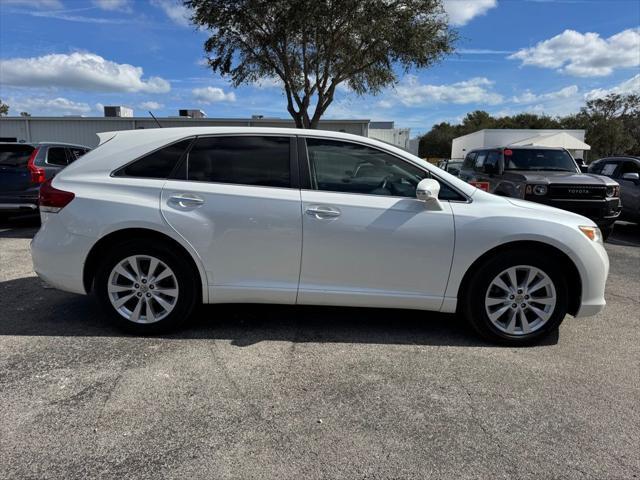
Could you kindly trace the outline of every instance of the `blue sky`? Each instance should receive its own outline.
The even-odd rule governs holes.
[[[402,74],[398,85],[375,96],[359,97],[342,88],[326,116],[336,118],[364,118],[395,121],[397,126],[411,127],[415,134],[422,133],[439,121],[457,122],[468,112],[481,108],[499,116],[526,111],[561,116],[578,110],[585,100],[612,92],[640,92],[640,0],[445,0],[445,7],[460,36],[457,52],[432,69]],[[0,0],[0,98],[11,106],[11,114],[27,111],[33,115],[102,115],[101,104],[121,104],[133,107],[137,116],[146,116],[149,109],[159,116],[177,115],[178,108],[201,108],[211,117],[245,117],[255,114],[287,118],[285,102],[277,83],[270,78],[261,84],[233,89],[225,79],[213,75],[202,63],[205,33],[194,30],[187,22],[184,9],[177,0]]]

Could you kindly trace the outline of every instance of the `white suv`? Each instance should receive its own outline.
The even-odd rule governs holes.
[[[137,333],[154,333],[183,323],[198,303],[246,302],[407,308],[460,313],[485,338],[514,345],[529,344],[557,328],[567,313],[577,316],[595,315],[603,308],[608,259],[595,223],[579,215],[533,203],[488,194],[407,153],[382,142],[347,134],[306,130],[263,128],[205,128],[158,129],[100,134],[101,145],[64,170],[41,190],[42,227],[32,242],[34,269],[45,281],[61,289],[82,294],[93,291],[117,323]]]

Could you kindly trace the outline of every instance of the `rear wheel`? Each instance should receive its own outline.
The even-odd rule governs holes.
[[[100,302],[117,325],[133,333],[140,334],[150,334],[169,331],[176,328],[187,320],[197,302],[199,285],[197,274],[181,256],[167,247],[160,245],[149,246],[147,242],[131,241],[114,248],[101,265],[96,276],[96,293]]]
[[[508,345],[528,345],[536,342],[558,328],[567,313],[568,303],[568,291],[564,277],[553,258],[532,258],[532,254],[513,251],[490,259],[478,268],[471,278],[463,298],[462,312],[466,319],[479,334],[491,341]]]

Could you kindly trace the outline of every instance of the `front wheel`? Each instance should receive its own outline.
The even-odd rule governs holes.
[[[195,274],[184,259],[174,251],[162,245],[149,246],[147,242],[131,241],[114,248],[101,265],[96,276],[95,290],[99,301],[116,324],[127,331],[137,334],[154,334],[174,329],[186,321],[193,310],[198,298],[198,284]]]
[[[516,346],[533,344],[558,328],[567,313],[568,305],[568,291],[564,277],[552,258],[533,258],[530,253],[508,252],[503,255],[491,258],[475,271],[471,279],[462,300],[463,304],[461,310],[466,319],[481,336],[493,342]]]

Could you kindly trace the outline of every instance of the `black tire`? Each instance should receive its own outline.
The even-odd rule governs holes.
[[[187,258],[175,249],[167,245],[148,241],[132,240],[114,246],[97,269],[94,285],[94,292],[99,302],[112,321],[120,328],[130,333],[138,335],[145,335],[163,333],[175,330],[186,323],[194,309],[201,299],[200,284],[198,275]],[[109,297],[108,286],[109,278],[114,267],[127,258],[136,255],[151,256],[159,260],[169,267],[174,274],[179,292],[173,308],[167,316],[153,323],[135,323],[119,313],[112,303]]]
[[[460,311],[465,319],[476,332],[485,339],[493,343],[511,346],[523,346],[535,344],[553,332],[557,330],[566,315],[568,308],[568,290],[565,278],[561,269],[562,263],[551,256],[538,256],[531,252],[512,250],[490,258],[484,262],[473,272],[461,299]],[[485,297],[492,281],[502,272],[512,267],[521,265],[532,266],[544,272],[554,284],[556,296],[556,304],[548,320],[536,330],[530,333],[510,334],[497,328],[490,319],[485,307]]]
[[[612,225],[605,226],[601,228],[602,235],[603,237],[603,241],[606,241],[608,238],[612,233],[614,229],[614,224],[610,224]]]

